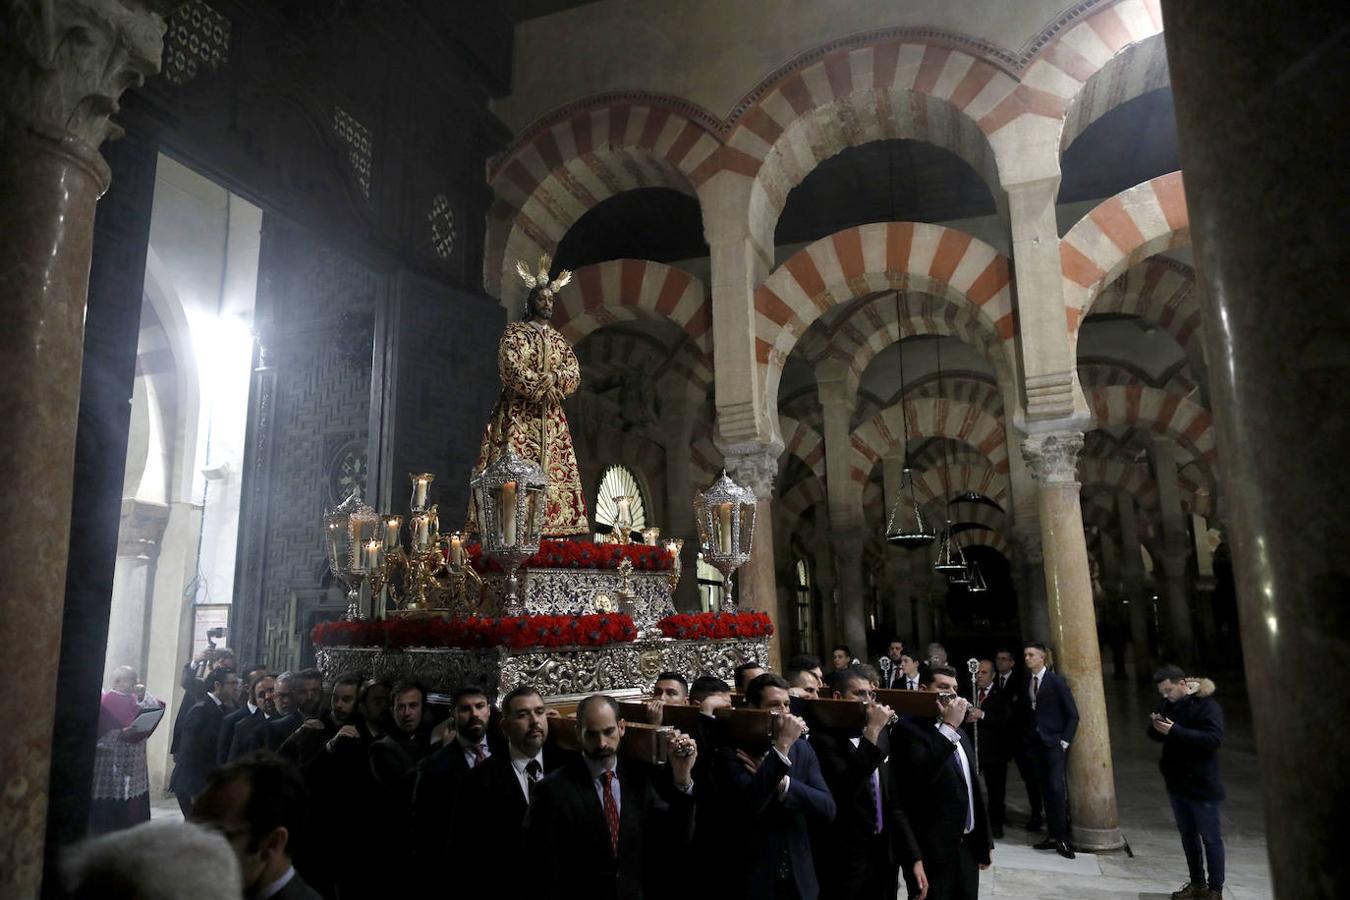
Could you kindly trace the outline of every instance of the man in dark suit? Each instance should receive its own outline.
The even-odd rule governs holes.
[[[1004,695],[1013,714],[1013,721],[1010,725],[1011,733],[1007,746],[1007,758],[991,760],[991,765],[999,767],[1004,781],[1006,798],[1006,773],[1008,760],[1015,762],[1020,777],[1027,791],[1029,807],[1029,817],[1026,828],[1029,832],[1040,832],[1043,828],[1043,806],[1028,748],[1021,738],[1019,719],[1022,699],[1026,692],[1026,682],[1025,673],[1017,669],[1014,651],[1003,647],[994,654],[995,672],[992,690]],[[991,816],[993,799],[991,786]],[[1006,822],[1006,814],[999,821]]]
[[[888,707],[875,703],[872,685],[864,672],[852,667],[830,673],[826,686],[832,699],[860,701],[868,705],[866,723],[860,731],[814,728],[808,740],[819,758],[822,775],[838,807],[833,824],[813,831],[812,842],[822,898],[894,900],[898,886],[897,874],[902,866],[925,888],[926,879],[915,839],[892,782],[890,767],[883,764],[889,753],[888,723],[894,713]]]
[[[319,718],[322,696],[322,672],[312,668],[293,673],[287,678],[287,672],[278,677],[276,692],[280,696],[284,678],[292,709],[289,713],[269,721],[264,733],[265,748],[276,751],[302,727],[308,723],[308,728],[317,728],[320,724]]]
[[[1013,716],[1012,697],[1008,692],[997,688],[993,660],[980,660],[975,676],[975,702],[968,714],[967,723],[963,726],[976,745],[980,772],[984,774],[988,792],[988,809],[991,833],[996,840],[1004,837],[1007,762],[1018,739]]]
[[[814,900],[819,894],[808,829],[811,824],[824,827],[836,816],[836,803],[824,781],[817,756],[804,737],[806,722],[790,713],[789,685],[781,676],[767,672],[748,683],[745,696],[750,707],[768,710],[781,718],[771,747],[761,755],[730,747],[719,748],[716,770],[718,784],[729,812],[745,827],[742,895],[760,898],[793,897]]]
[[[249,682],[246,703],[226,716],[222,724],[217,746],[217,762],[222,765],[231,758],[230,752],[238,726],[246,719],[268,719],[268,710],[271,706],[275,678],[270,674],[264,671],[255,675]]]
[[[1025,693],[1017,698],[1021,708],[1022,740],[1031,759],[1039,792],[1043,800],[1048,829],[1048,839],[1032,846],[1042,850],[1055,850],[1063,857],[1073,859],[1075,854],[1069,843],[1067,796],[1065,777],[1067,753],[1077,729],[1079,718],[1071,691],[1066,680],[1046,667],[1048,651],[1044,644],[1032,643],[1024,648],[1023,656],[1028,672]]]
[[[239,862],[246,899],[265,898],[272,900],[322,900],[319,894],[307,885],[291,864],[292,849],[302,838],[308,811],[308,796],[299,771],[291,764],[271,754],[255,753],[228,764],[213,774],[194,807],[192,820],[213,826],[227,838]]]
[[[940,664],[932,666],[930,683],[926,689],[953,694],[952,698],[939,706],[941,715],[935,724],[914,719],[897,723],[892,732],[892,766],[908,820],[923,823],[915,832],[928,881],[928,900],[973,900],[978,897],[979,872],[990,865],[992,842],[972,744],[960,729],[970,705],[956,693],[958,685],[955,669]]]
[[[449,846],[455,853],[477,861],[456,878],[456,890],[462,893],[491,895],[499,891],[501,875],[515,860],[524,839],[524,823],[530,800],[542,779],[575,758],[575,754],[545,743],[550,729],[547,710],[540,694],[531,686],[519,686],[503,699],[500,729],[507,746],[465,774],[452,807]]]
[[[525,820],[525,845],[541,871],[562,873],[568,881],[567,896],[641,900],[652,882],[668,877],[656,863],[658,859],[670,865],[688,850],[694,828],[693,767],[698,753],[693,739],[677,732],[671,741],[669,765],[660,769],[618,757],[618,748],[626,727],[616,700],[599,693],[584,699],[577,707],[577,728],[583,756],[564,765],[537,785]]]
[[[233,705],[239,689],[239,679],[232,669],[216,668],[207,675],[208,693],[186,715],[169,787],[175,794],[185,818],[191,813],[193,797],[205,786],[210,775],[217,765],[217,748],[220,729],[227,712]]]
[[[901,689],[901,682],[903,678],[900,664],[901,656],[906,648],[902,638],[894,637],[890,642],[887,649],[886,659],[889,664],[883,670],[883,682],[880,687],[886,689]]]
[[[921,663],[914,651],[906,649],[901,651],[899,664],[900,676],[896,683],[897,688],[903,690],[919,690],[926,681],[926,676],[921,667]]]
[[[418,855],[428,866],[444,856],[451,828],[451,815],[461,786],[466,776],[479,765],[505,750],[505,742],[500,734],[490,733],[491,704],[485,688],[477,683],[459,686],[452,694],[453,737],[443,747],[420,760],[416,768],[410,802]]]

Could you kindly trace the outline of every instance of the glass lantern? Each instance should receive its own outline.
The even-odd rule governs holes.
[[[748,560],[751,554],[757,503],[753,492],[733,482],[724,471],[718,480],[703,493],[696,495],[694,502],[694,511],[703,559],[723,574],[726,589],[722,606],[724,612],[735,612],[731,574]]]
[[[364,550],[365,543],[378,537],[380,518],[370,506],[364,503],[358,487],[337,506],[325,511],[324,520],[326,554],[330,571],[347,589],[347,607],[343,618],[350,621],[365,618],[360,604],[360,587],[368,572]]]
[[[479,533],[484,555],[498,561],[507,572],[507,615],[519,615],[517,570],[520,564],[539,550],[543,521],[546,513],[547,479],[541,467],[520,457],[509,450],[469,481],[477,509]]]

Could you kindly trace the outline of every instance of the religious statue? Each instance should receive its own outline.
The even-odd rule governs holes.
[[[551,280],[549,256],[540,258],[538,275],[531,274],[524,263],[517,262],[517,272],[530,290],[524,320],[508,325],[500,341],[498,362],[503,391],[490,417],[474,472],[481,472],[509,448],[519,457],[539,463],[547,478],[547,506],[541,534],[554,537],[590,532],[571,434],[562,401],[579,387],[581,370],[575,353],[562,334],[550,325],[555,294],[570,280],[570,272],[564,271]],[[467,531],[476,531],[477,514],[471,498]]]

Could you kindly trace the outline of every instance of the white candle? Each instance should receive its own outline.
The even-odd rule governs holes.
[[[645,543],[650,546],[657,546],[660,534],[660,527],[649,527],[642,530]]]
[[[516,544],[517,483],[513,481],[502,484],[501,494],[501,508],[503,524],[504,542],[508,546]]]
[[[402,521],[400,516],[386,516],[384,519],[384,546],[389,547],[396,547],[400,542],[400,533]]]
[[[365,563],[368,570],[373,571],[379,568],[382,544],[379,540],[371,539],[365,543]]]
[[[719,543],[722,552],[728,554],[732,552],[732,531],[731,527],[732,505],[729,501],[719,505]]]
[[[411,509],[418,510],[423,509],[427,506],[428,490],[429,484],[432,479],[432,475],[423,473],[410,476],[413,482],[413,493],[411,505]]]
[[[449,546],[450,550],[449,555],[451,565],[456,568],[461,567],[464,563],[464,552],[463,535],[459,532],[454,532],[449,539]]]
[[[414,530],[414,551],[424,551],[428,548],[430,541],[429,516],[424,514],[413,517],[412,522]]]

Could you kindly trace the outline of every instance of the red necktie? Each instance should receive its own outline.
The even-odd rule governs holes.
[[[979,697],[977,707],[982,707],[987,697],[990,688],[986,687],[982,688]]]
[[[475,760],[475,767],[486,759],[486,755],[482,743],[474,745],[473,749]]]
[[[618,851],[620,820],[618,806],[613,793],[612,785],[614,777],[613,771],[607,771],[603,773],[604,785],[604,812],[610,832],[613,855],[617,857]]]

